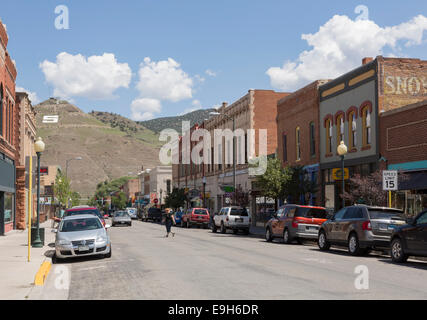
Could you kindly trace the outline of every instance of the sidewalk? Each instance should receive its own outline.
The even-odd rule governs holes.
[[[0,277],[0,299],[13,299],[17,300],[26,299],[31,291],[34,287],[34,282],[35,276],[41,265],[45,260],[50,262],[49,253],[52,253],[52,248],[47,245],[53,243],[55,238],[55,234],[51,232],[51,221],[49,220],[39,226],[45,227],[45,246],[42,248],[31,248],[30,262],[28,262],[28,230],[15,230],[4,236],[0,237],[0,264],[1,268]]]

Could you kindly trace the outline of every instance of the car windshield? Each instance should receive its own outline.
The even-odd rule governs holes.
[[[324,209],[317,208],[313,208],[299,207],[298,210],[298,216],[300,216],[308,218],[327,219],[328,214],[326,210]]]
[[[246,209],[242,208],[231,208],[231,210],[230,215],[235,216],[248,216],[248,213]]]
[[[81,215],[86,214],[95,215],[101,218],[102,218],[102,216],[101,214],[98,210],[94,209],[90,209],[88,210],[83,210],[67,211],[65,215],[66,216],[70,216]]]
[[[392,218],[401,220],[405,220],[405,219],[402,212],[390,210],[372,209],[373,210],[368,209],[369,215],[371,219],[388,219]]]
[[[201,215],[206,215],[208,214],[207,210],[203,209],[196,209],[195,211],[194,209],[194,214]]]
[[[115,213],[115,217],[125,217],[129,215],[127,213],[123,211],[120,211]]]
[[[83,219],[78,219],[66,220],[62,222],[62,225],[60,229],[60,232],[70,232],[83,231],[99,229],[103,228],[101,222],[96,218],[81,218]]]

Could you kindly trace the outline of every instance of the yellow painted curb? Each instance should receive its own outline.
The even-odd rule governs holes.
[[[51,263],[47,261],[46,261],[42,263],[35,277],[34,285],[40,286],[44,285],[44,283],[51,268]]]

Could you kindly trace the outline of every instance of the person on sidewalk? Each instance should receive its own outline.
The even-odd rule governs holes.
[[[163,220],[164,224],[165,223],[167,235],[166,233],[165,237],[169,237],[169,233],[172,233],[173,238],[175,234],[175,233],[171,231],[172,224],[176,225],[175,218],[172,212],[172,209],[168,208],[165,209],[165,214]]]

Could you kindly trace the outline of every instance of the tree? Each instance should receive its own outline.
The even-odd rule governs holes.
[[[165,199],[165,204],[166,206],[174,209],[175,210],[179,208],[184,206],[186,200],[185,189],[181,188],[173,188],[172,192],[167,195]]]
[[[80,200],[81,198],[79,193],[75,191],[73,191],[70,196],[71,198],[71,205],[74,206],[78,206],[80,204]]]
[[[119,193],[111,198],[112,204],[116,209],[122,209],[126,208],[127,201],[126,196],[123,192],[119,192]]]
[[[344,199],[352,203],[358,203],[370,205],[386,206],[387,198],[387,192],[382,190],[382,175],[381,171],[377,171],[367,176],[362,176],[359,174],[354,174],[349,180],[349,188],[350,192],[344,192]]]
[[[286,196],[290,201],[291,203],[300,204],[307,204],[310,194],[318,192],[318,188],[317,184],[309,179],[306,174],[306,171],[303,166],[293,166],[288,168],[288,170],[291,174],[291,178],[287,182],[285,188],[285,192]]]
[[[268,159],[266,172],[262,175],[257,176],[256,183],[260,190],[263,196],[275,199],[276,205],[277,208],[277,200],[279,199],[283,200],[286,194],[285,189],[288,184],[288,182],[291,178],[291,173],[288,167],[283,169],[279,159],[275,158]]]
[[[60,206],[67,206],[69,197],[70,197],[71,191],[70,187],[70,183],[69,179],[61,172],[59,170],[56,176],[54,187],[54,196],[58,199]]]

